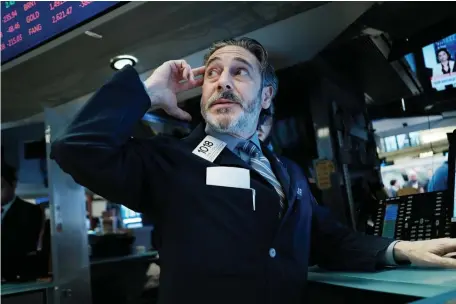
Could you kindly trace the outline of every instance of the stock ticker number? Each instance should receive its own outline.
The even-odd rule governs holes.
[[[86,7],[87,6],[92,3],[94,2],[92,1],[81,1],[80,5],[78,5],[82,8]]]
[[[4,1],[5,7],[7,9],[14,5],[16,2],[17,1]]]
[[[4,16],[3,17],[2,19],[3,23],[6,23],[12,20],[17,17],[17,10],[14,10]]]
[[[51,11],[54,10],[62,5],[68,1],[54,1],[50,3],[49,6]]]
[[[9,47],[11,47],[22,41],[22,34],[20,34],[8,40],[7,45]],[[3,45],[2,48],[3,50]]]
[[[72,14],[72,6],[69,6],[67,9],[62,11],[58,13],[54,16],[52,16],[52,23],[56,23],[64,19],[70,15]]]
[[[13,25],[10,25],[7,30],[8,33],[13,33],[15,31],[20,29],[20,25],[19,22],[17,22]]]

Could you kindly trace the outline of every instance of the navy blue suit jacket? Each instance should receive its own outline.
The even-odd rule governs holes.
[[[324,268],[374,271],[381,263],[382,255],[392,240],[359,235],[337,222],[327,210],[317,205],[310,192],[305,178],[286,168],[268,149],[262,148],[284,190],[289,206],[282,220],[278,218],[279,208],[278,197],[274,188],[255,171],[250,171],[251,185],[256,191],[256,211],[252,207],[252,190],[206,185],[207,167],[230,166],[250,169],[246,163],[225,148],[213,163],[194,155],[191,151],[205,138],[204,126],[200,126],[187,138],[180,140],[164,136],[157,136],[150,139],[136,139],[131,137],[134,125],[143,117],[150,105],[150,100],[135,70],[129,67],[120,72],[97,92],[77,115],[65,131],[52,145],[52,158],[80,184],[109,200],[120,202],[130,208],[151,215],[161,235],[160,256],[161,260],[160,303],[268,303],[300,303],[307,276],[308,262],[311,252],[316,258],[316,262]]]

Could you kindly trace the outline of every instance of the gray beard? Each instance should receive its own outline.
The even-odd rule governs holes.
[[[208,127],[215,131],[219,133],[226,133],[233,134],[241,136],[246,133],[253,133],[257,128],[258,120],[261,109],[261,89],[256,98],[252,101],[247,103],[248,105],[237,118],[233,119],[230,114],[231,110],[230,108],[223,108],[217,110],[217,118],[212,116],[211,114],[208,115],[206,111],[202,111],[202,115]]]

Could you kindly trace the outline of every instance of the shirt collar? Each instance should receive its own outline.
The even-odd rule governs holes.
[[[212,130],[207,124],[205,130],[207,134],[216,138],[226,143],[227,145],[226,147],[233,152],[234,152],[238,144],[247,141],[244,139],[238,138],[226,133],[222,133]],[[254,134],[249,140],[256,145],[260,152],[261,151],[262,151],[260,143],[257,132],[254,133]]]

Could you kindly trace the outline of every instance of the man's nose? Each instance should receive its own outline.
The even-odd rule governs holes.
[[[232,78],[229,72],[228,71],[224,71],[220,76],[219,78],[218,85],[218,90],[221,91],[231,90],[233,89]]]

